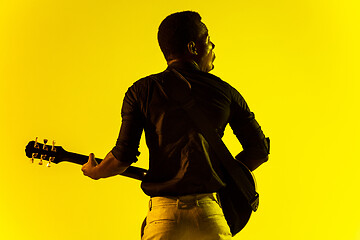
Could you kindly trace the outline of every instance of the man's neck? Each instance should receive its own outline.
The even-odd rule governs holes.
[[[199,66],[198,65],[194,60],[184,59],[174,59],[167,61],[168,66],[172,65],[170,64],[181,63],[188,63],[195,66],[196,69],[200,70]]]

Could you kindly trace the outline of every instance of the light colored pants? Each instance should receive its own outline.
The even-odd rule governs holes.
[[[231,239],[232,237],[229,227],[225,219],[217,197],[216,193],[212,193],[208,194],[199,194],[176,197],[154,197],[150,199],[149,206],[149,210],[146,219],[146,225],[143,224],[142,230],[143,234],[141,240],[226,240]]]

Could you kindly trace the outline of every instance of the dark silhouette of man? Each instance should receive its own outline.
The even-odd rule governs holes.
[[[217,193],[226,183],[223,178],[227,173],[221,166],[220,161],[181,105],[172,98],[172,94],[178,91],[173,79],[180,78],[185,79],[190,86],[192,95],[211,125],[222,138],[226,124],[229,124],[244,149],[235,158],[245,163],[252,171],[268,159],[269,144],[243,97],[230,85],[208,72],[214,68],[214,44],[211,40],[206,26],[197,12],[187,11],[172,14],[165,18],[159,26],[158,41],[168,65],[165,71],[145,77],[137,81],[128,89],[123,100],[121,129],[115,146],[100,164],[96,163],[94,154],[90,154],[89,160],[82,168],[84,175],[94,179],[105,178],[123,173],[132,163],[137,161],[139,141],[143,130],[145,131],[146,142],[149,149],[149,169],[141,185],[144,193],[150,196],[149,210],[143,229],[142,240],[157,239],[206,239],[210,240],[221,239],[231,239],[231,233],[223,214]]]

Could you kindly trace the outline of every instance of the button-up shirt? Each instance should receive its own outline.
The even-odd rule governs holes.
[[[122,118],[122,124],[116,145],[112,150],[113,155],[120,161],[129,162],[136,162],[139,154],[138,149],[142,131],[145,131],[146,143],[149,149],[149,170],[141,185],[144,192],[150,196],[175,196],[198,193],[206,193],[215,192],[224,186],[223,177],[225,173],[216,155],[180,104],[173,100],[169,95],[174,88],[172,80],[178,76],[171,71],[172,67],[178,72],[190,83],[192,96],[210,123],[222,138],[226,126],[229,124],[243,148],[242,155],[249,158],[265,158],[269,152],[269,145],[260,127],[241,94],[233,87],[213,74],[200,71],[194,64],[186,62],[174,62],[163,72],[145,77],[135,82],[127,91],[124,98],[121,112]]]

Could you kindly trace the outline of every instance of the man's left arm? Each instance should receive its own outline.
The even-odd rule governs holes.
[[[101,163],[99,164],[96,162],[94,154],[92,152],[89,156],[89,159],[87,163],[83,165],[82,170],[84,175],[96,180],[103,178],[114,176],[123,173],[131,164],[131,162],[123,162],[116,159],[112,152],[109,152]]]
[[[122,111],[121,109],[122,122],[118,138],[115,147],[111,150],[100,164],[97,164],[94,154],[90,153],[88,162],[82,166],[82,170],[84,175],[96,180],[100,178],[104,178],[117,175],[123,173],[132,163],[137,161],[137,157],[140,153],[138,151],[139,144],[144,126],[142,121],[143,117],[139,105],[138,98],[139,94],[137,88],[134,83],[127,91],[123,100]]]

